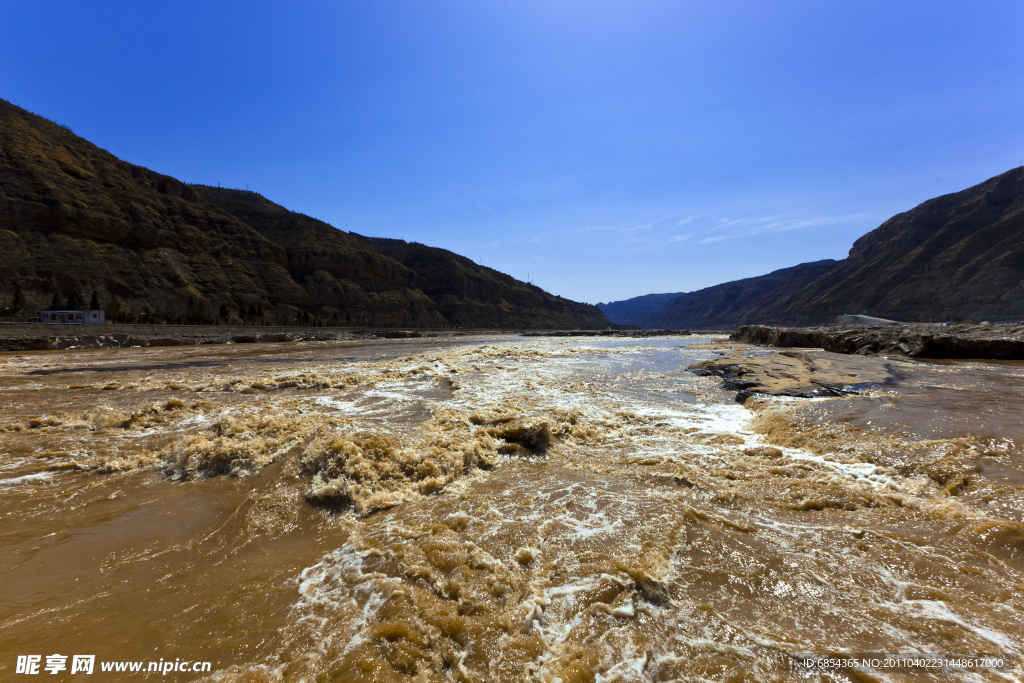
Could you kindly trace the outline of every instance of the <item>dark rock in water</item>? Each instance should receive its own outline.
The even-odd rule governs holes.
[[[663,581],[659,581],[647,576],[637,575],[633,577],[637,588],[640,592],[644,600],[651,604],[662,607],[670,606],[672,602],[668,588]]]
[[[866,355],[887,354],[923,358],[969,358],[1024,359],[1024,325],[953,325],[918,324],[912,325],[858,326],[832,326],[793,328],[752,325],[739,327],[729,340],[766,346],[785,347],[818,348],[837,353]]]

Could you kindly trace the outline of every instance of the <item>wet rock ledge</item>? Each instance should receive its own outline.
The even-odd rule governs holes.
[[[724,379],[723,388],[737,391],[736,401],[742,403],[753,394],[762,394],[807,397],[834,396],[861,392],[867,388],[894,383],[899,378],[883,358],[851,356],[819,350],[806,350],[763,353],[752,353],[748,347],[721,348],[721,357],[692,364],[687,369],[699,375],[717,375]]]
[[[789,348],[818,348],[841,354],[878,355],[899,355],[918,358],[1024,359],[1024,325],[969,324],[944,325],[936,324],[901,324],[897,325],[842,325],[792,328],[755,325],[741,326],[729,337],[732,341],[765,346]]]

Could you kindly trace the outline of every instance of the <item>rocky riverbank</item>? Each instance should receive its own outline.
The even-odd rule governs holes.
[[[731,341],[774,347],[820,348],[834,353],[868,355],[898,355],[921,358],[1024,359],[1024,326],[987,324],[973,325],[902,324],[898,325],[842,325],[796,328],[773,327],[758,325],[740,326],[730,337]]]
[[[427,331],[319,328],[219,326],[132,325],[63,325],[41,324],[0,324],[0,351],[56,350],[82,348],[117,348],[246,343],[349,340],[356,339],[409,338],[459,334],[454,331]]]

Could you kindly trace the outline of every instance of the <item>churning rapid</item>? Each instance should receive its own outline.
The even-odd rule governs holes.
[[[900,382],[855,396],[817,399],[754,397],[741,406],[716,378],[693,375],[686,366],[715,356],[715,340],[705,338],[622,340],[495,337],[19,353],[0,354],[0,672],[10,681],[18,654],[91,653],[99,660],[209,660],[213,673],[170,676],[218,681],[629,681],[910,680],[900,673],[802,673],[792,668],[792,653],[994,653],[1024,655],[1024,404],[1022,363],[891,361]],[[1020,680],[1016,671],[938,671],[927,680]]]

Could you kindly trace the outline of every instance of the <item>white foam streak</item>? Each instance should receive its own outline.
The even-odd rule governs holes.
[[[42,472],[19,477],[4,479],[0,479],[0,486],[12,486],[36,482],[53,478],[57,474],[53,472]]]

